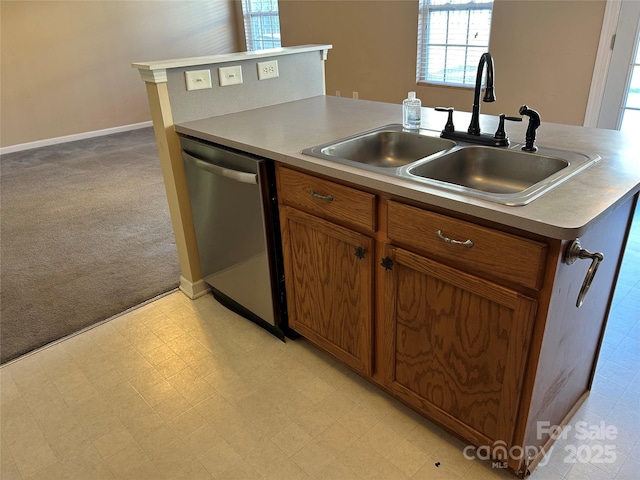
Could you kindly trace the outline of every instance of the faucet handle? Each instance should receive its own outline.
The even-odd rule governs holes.
[[[454,124],[453,121],[453,117],[454,107],[435,107],[436,112],[437,111],[444,112],[448,112],[448,119],[443,131],[446,132],[454,132],[455,130]]]
[[[498,128],[495,133],[493,137],[497,140],[507,140],[507,138],[504,126],[506,120],[511,121],[515,121],[522,122],[522,117],[508,116],[504,114],[500,114],[499,119],[499,123]]]

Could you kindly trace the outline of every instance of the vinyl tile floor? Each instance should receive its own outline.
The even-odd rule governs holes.
[[[154,479],[336,479],[507,479],[516,477],[484,461],[464,458],[466,445],[358,377],[303,340],[283,342],[227,310],[207,295],[193,302],[177,291],[86,331],[0,368],[1,479],[22,479]],[[572,420],[572,429],[557,444],[529,478],[547,480],[636,479],[640,466],[640,227],[636,220],[636,232],[629,241],[591,395]]]

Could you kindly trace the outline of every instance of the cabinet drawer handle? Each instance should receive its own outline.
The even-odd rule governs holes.
[[[310,191],[311,196],[316,199],[323,200],[330,202],[334,199],[332,195],[321,195],[317,193],[312,189]]]
[[[570,243],[565,252],[564,261],[567,265],[572,265],[577,259],[591,259],[592,262],[588,270],[577,298],[576,305],[577,309],[581,306],[594,278],[600,263],[604,260],[604,255],[601,253],[592,253],[582,248],[578,238]]]
[[[465,241],[463,241],[452,239],[444,235],[440,229],[436,233],[437,237],[446,242],[451,244],[458,245],[468,248],[470,248],[474,246],[474,245],[473,241],[469,239]]]

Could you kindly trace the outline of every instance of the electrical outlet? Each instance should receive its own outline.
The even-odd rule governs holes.
[[[218,68],[218,74],[219,78],[220,86],[234,85],[243,83],[242,70],[240,64],[235,66],[223,67]]]
[[[358,92],[352,92],[352,98],[354,99],[358,99],[359,97],[359,96]]]
[[[208,70],[201,70],[185,71],[185,78],[186,88],[188,91],[192,90],[207,89],[212,88],[211,72],[207,69]]]
[[[259,62],[257,63],[258,75],[258,79],[261,80],[278,77],[279,75],[278,64],[277,60],[271,60],[273,61]]]

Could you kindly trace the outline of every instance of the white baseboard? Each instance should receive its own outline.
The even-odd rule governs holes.
[[[191,299],[194,300],[210,292],[210,286],[203,281],[205,280],[200,280],[196,282],[192,282],[188,280],[182,276],[180,276],[180,280],[179,289],[181,291]]]
[[[102,136],[129,131],[152,126],[152,122],[149,121],[133,124],[132,124],[76,134],[69,135],[20,144],[4,147],[0,147],[0,155],[12,153],[47,146],[74,141]]]

